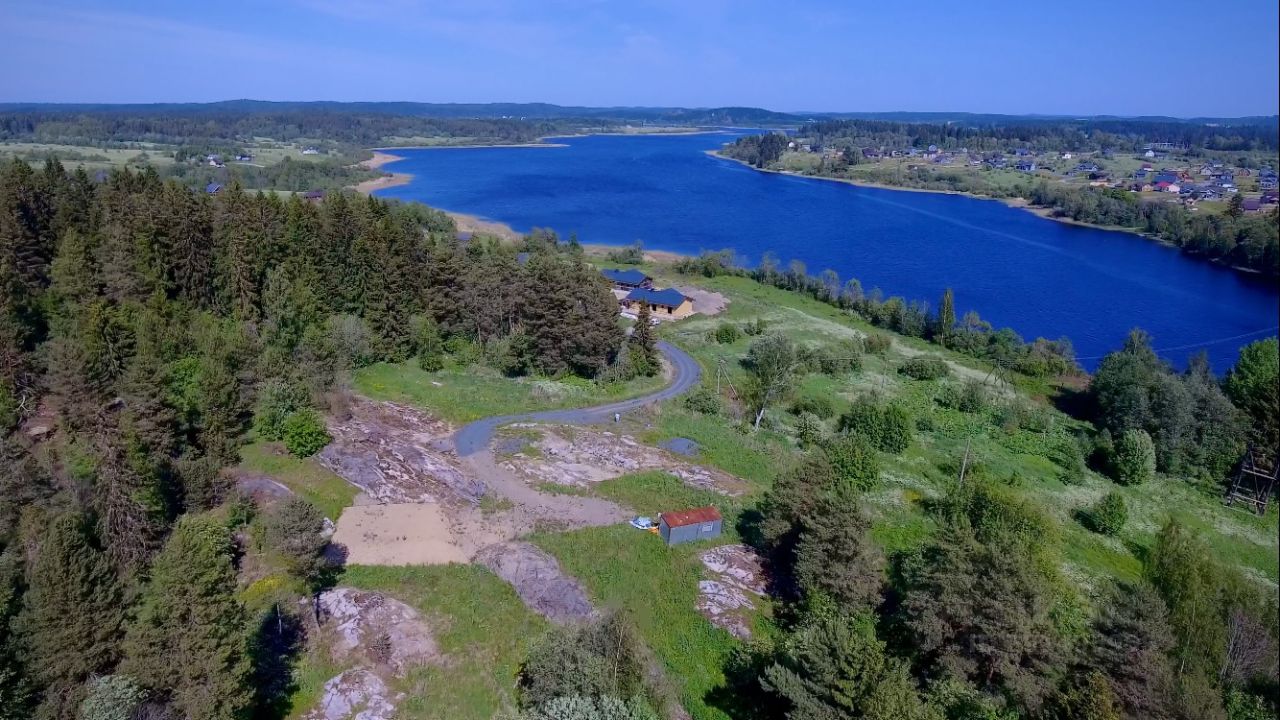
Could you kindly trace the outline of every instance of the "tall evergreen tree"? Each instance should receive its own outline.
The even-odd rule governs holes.
[[[657,372],[660,362],[652,325],[652,317],[648,304],[643,303],[639,312],[631,334],[628,340],[628,349],[633,365],[642,375],[651,375]]]
[[[231,540],[225,527],[214,519],[188,516],[179,521],[152,568],[151,579],[143,593],[136,619],[129,627],[125,643],[126,659],[121,669],[150,690],[170,696],[174,707],[190,720],[242,720],[246,715],[252,698],[246,629],[247,616],[237,599]]]
[[[52,519],[40,535],[37,554],[31,566],[30,582],[20,623],[29,652],[31,671],[44,687],[44,700],[40,709],[40,717],[74,719],[85,680],[111,670],[119,656],[124,620],[121,589],[109,560],[96,546],[81,515],[66,513]]]
[[[948,338],[955,328],[956,322],[956,316],[954,304],[954,295],[951,288],[947,288],[942,297],[939,307],[934,330],[934,336],[940,343],[945,345]]]

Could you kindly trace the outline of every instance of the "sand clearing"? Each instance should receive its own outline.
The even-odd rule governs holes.
[[[345,547],[347,565],[395,565],[467,563],[470,556],[454,543],[451,527],[439,505],[432,503],[405,503],[403,504],[359,505],[347,508],[339,519],[333,542]]]

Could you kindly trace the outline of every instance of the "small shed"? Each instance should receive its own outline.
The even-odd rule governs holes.
[[[723,521],[720,512],[712,506],[687,510],[661,513],[659,517],[659,535],[668,546],[714,538],[721,534]]]

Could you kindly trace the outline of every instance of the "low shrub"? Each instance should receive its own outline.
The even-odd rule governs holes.
[[[840,481],[859,491],[865,491],[873,488],[878,482],[880,470],[879,461],[875,449],[863,436],[856,434],[845,434],[837,437],[827,443],[824,449],[825,454],[835,470]]]
[[[721,322],[714,330],[711,334],[714,341],[720,344],[731,344],[739,340],[742,334],[737,326],[726,322]]]
[[[309,398],[306,389],[291,383],[278,380],[272,380],[263,384],[258,394],[258,398],[254,411],[254,429],[258,436],[268,441],[279,441],[283,436],[284,423],[289,415],[308,406]]]
[[[890,348],[892,344],[892,340],[888,335],[881,333],[869,333],[865,338],[863,342],[866,352],[875,355],[884,355]]]
[[[862,436],[875,448],[888,453],[897,454],[902,452],[909,446],[913,436],[913,423],[906,410],[895,404],[883,405],[871,398],[859,398],[840,418],[837,428],[844,433]]]
[[[714,389],[705,385],[701,385],[684,397],[683,401],[686,408],[695,412],[705,415],[718,415],[722,412],[723,404],[720,395],[716,393]]]
[[[305,409],[290,414],[284,421],[282,427],[282,436],[285,446],[292,455],[303,458],[313,455],[325,447],[332,439],[328,433],[322,420],[313,410]]]
[[[907,360],[899,368],[900,373],[917,380],[927,381],[940,379],[949,376],[950,369],[946,362],[940,358],[929,356],[917,356]]]
[[[801,415],[805,413],[811,413],[821,419],[828,419],[834,416],[836,411],[834,402],[829,396],[816,396],[806,395],[798,398],[792,403],[791,412],[796,415]]]
[[[821,420],[818,416],[810,412],[804,412],[799,415],[795,429],[797,441],[804,447],[809,447],[817,444],[822,440],[825,429]]]
[[[1121,495],[1115,492],[1109,492],[1093,507],[1081,513],[1081,520],[1086,527],[1094,532],[1105,535],[1112,536],[1119,534],[1126,523],[1128,514],[1126,503]]]
[[[759,336],[764,334],[767,328],[767,322],[762,318],[757,318],[744,324],[742,329],[745,334],[749,336]]]

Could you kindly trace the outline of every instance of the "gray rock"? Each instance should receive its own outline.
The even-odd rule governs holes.
[[[484,547],[475,557],[475,562],[485,566],[514,587],[518,595],[526,606],[557,624],[565,624],[593,618],[595,610],[581,585],[573,578],[563,572],[554,557],[528,543],[513,541]]]

